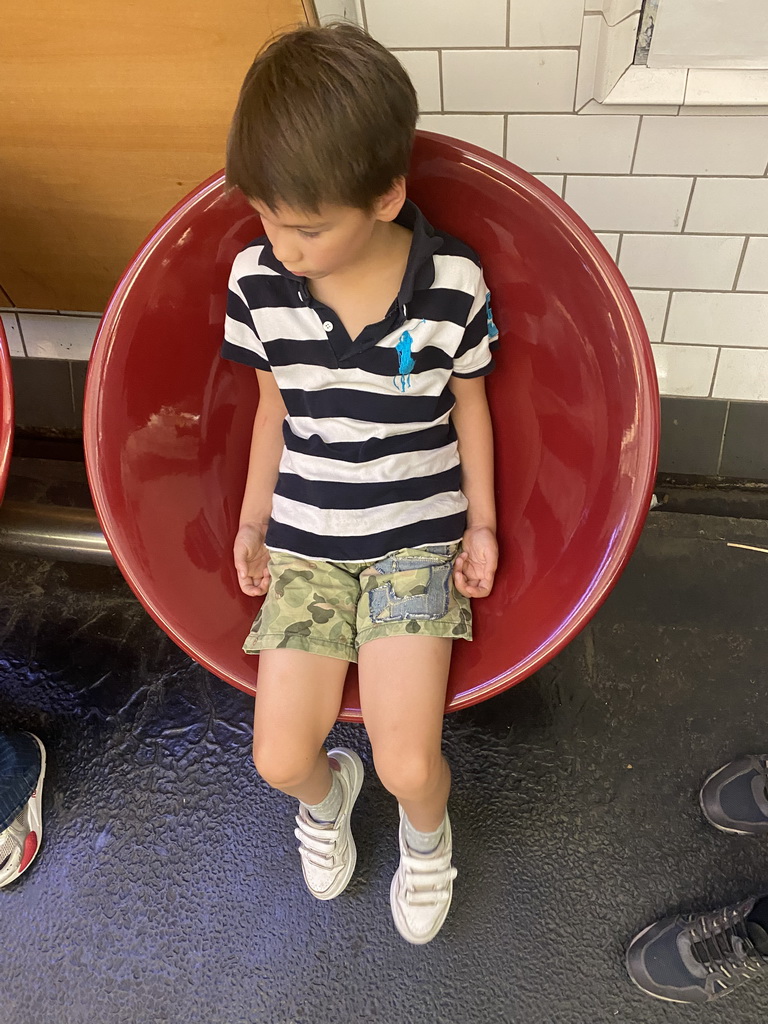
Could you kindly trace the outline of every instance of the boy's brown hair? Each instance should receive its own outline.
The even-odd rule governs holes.
[[[302,28],[277,38],[259,53],[244,79],[229,135],[226,162],[226,183],[240,188],[248,198],[261,201],[274,210],[280,204],[315,213],[323,203],[351,206],[368,210],[396,179],[407,174],[418,112],[416,95],[407,73],[397,59],[367,33],[353,25],[340,23],[328,26]]]

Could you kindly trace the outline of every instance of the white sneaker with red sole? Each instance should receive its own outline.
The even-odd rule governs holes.
[[[27,803],[11,824],[0,835],[0,889],[14,881],[29,868],[39,851],[42,839],[42,792],[46,766],[46,754],[44,746],[38,737],[30,733],[39,746],[41,757],[40,773],[34,790]]]

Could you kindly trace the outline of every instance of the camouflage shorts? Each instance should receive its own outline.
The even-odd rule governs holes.
[[[453,563],[460,545],[453,544],[417,549],[402,549],[374,562],[347,563],[311,560],[280,552],[270,552],[270,588],[243,647],[246,654],[265,649],[293,648],[353,662],[357,662],[357,650],[364,642],[384,636],[407,634],[472,639],[470,601],[455,590],[452,575]]]

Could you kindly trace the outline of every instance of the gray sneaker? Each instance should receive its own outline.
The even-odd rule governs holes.
[[[338,775],[342,790],[342,805],[335,821],[328,826],[316,824],[300,803],[296,823],[295,835],[299,842],[299,850],[305,882],[312,895],[321,900],[330,900],[339,895],[348,885],[356,865],[356,849],[350,826],[351,812],[361,789],[364,772],[361,760],[354,751],[344,748],[338,748],[328,752],[329,761],[337,766]]]
[[[742,756],[732,761],[715,771],[704,783],[700,792],[700,802],[704,815],[713,826],[724,832],[741,835],[768,835],[768,754]]]
[[[626,965],[632,981],[648,995],[665,1001],[700,1004],[719,998],[751,978],[768,974],[768,956],[757,949],[755,943],[765,949],[767,932],[747,919],[760,897],[755,898],[706,914],[670,917],[651,925],[635,937],[627,950]]]

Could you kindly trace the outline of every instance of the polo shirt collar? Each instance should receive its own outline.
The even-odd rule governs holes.
[[[422,281],[420,272],[425,269],[425,263],[431,268],[431,258],[440,248],[443,242],[442,236],[438,235],[417,206],[411,200],[406,199],[401,210],[395,219],[395,223],[402,225],[414,233],[403,278],[397,298],[398,311],[402,320],[406,319],[406,306],[413,296],[418,280],[419,286],[427,288],[432,284],[433,272],[429,274],[429,281]],[[260,264],[297,283],[301,295],[305,302],[310,303],[312,299],[306,279],[290,272],[274,255],[271,245],[266,237],[259,260]]]

